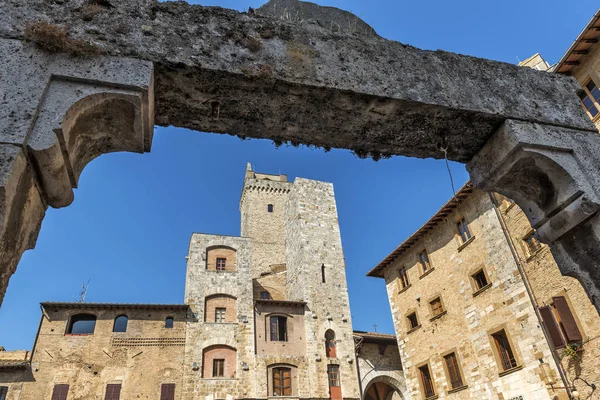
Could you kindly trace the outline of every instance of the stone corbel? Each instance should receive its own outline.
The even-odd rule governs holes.
[[[102,154],[120,151],[125,151],[142,153],[149,150],[153,131],[153,112],[150,99],[153,92],[152,72],[149,68],[146,87],[135,87],[117,83],[56,76],[52,77],[38,108],[38,114],[30,134],[25,143],[28,154],[36,167],[42,191],[49,205],[55,207],[65,207],[73,201],[72,187],[76,189],[81,172],[88,163]]]

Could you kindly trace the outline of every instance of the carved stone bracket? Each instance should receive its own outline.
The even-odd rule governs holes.
[[[480,189],[498,192],[511,198],[523,209],[541,242],[548,243],[563,274],[575,277],[580,281],[597,308],[600,295],[600,221],[597,214],[600,209],[600,135],[590,132],[509,120],[508,119],[467,166],[474,186]]]

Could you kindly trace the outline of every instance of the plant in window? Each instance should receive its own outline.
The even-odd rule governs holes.
[[[563,351],[563,357],[567,357],[572,360],[575,361],[579,359],[579,353],[578,353],[581,349],[580,345],[577,343],[570,343],[565,346],[565,347]]]

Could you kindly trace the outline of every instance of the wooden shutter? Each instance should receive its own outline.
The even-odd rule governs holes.
[[[565,343],[560,332],[560,329],[555,319],[552,311],[550,306],[540,307],[539,310],[545,327],[551,339],[553,345],[555,349],[557,349],[565,347]]]
[[[578,342],[582,341],[582,337],[581,333],[578,328],[573,315],[570,310],[567,302],[564,297],[560,296],[561,297],[553,297],[553,302],[560,317],[568,342]]]
[[[292,394],[291,381],[291,369],[289,368],[284,368],[282,371],[282,380],[283,396],[291,396]]]
[[[161,387],[161,395],[160,400],[175,400],[175,384],[162,384]]]
[[[282,382],[281,369],[279,368],[274,368],[273,371],[273,395],[276,396],[281,396],[282,394]]]
[[[120,400],[120,398],[121,384],[108,384],[106,387],[105,400]]]
[[[56,384],[54,387],[52,396],[51,400],[67,400],[69,385],[67,384]]]
[[[450,378],[452,388],[455,389],[463,386],[463,383],[458,364],[458,362],[455,352],[450,354],[444,357],[446,362],[447,367]]]

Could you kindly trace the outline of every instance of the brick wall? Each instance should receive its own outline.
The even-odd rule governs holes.
[[[202,377],[206,379],[211,378],[219,378],[214,376],[213,375],[213,360],[218,359],[224,359],[224,374],[222,378],[236,378],[237,366],[236,350],[230,347],[221,345],[216,345],[204,349],[203,356],[203,373]]]
[[[217,263],[217,258],[223,258],[226,260],[225,265],[225,271],[235,271],[236,267],[236,253],[235,249],[224,247],[217,246],[207,249],[206,262],[206,270],[216,271]]]
[[[237,299],[234,297],[226,295],[222,295],[213,295],[206,298],[205,312],[205,316],[204,321],[209,323],[216,322],[215,318],[216,312],[216,308],[226,308],[225,317],[225,323],[232,323],[237,322],[237,316],[236,309]]]

